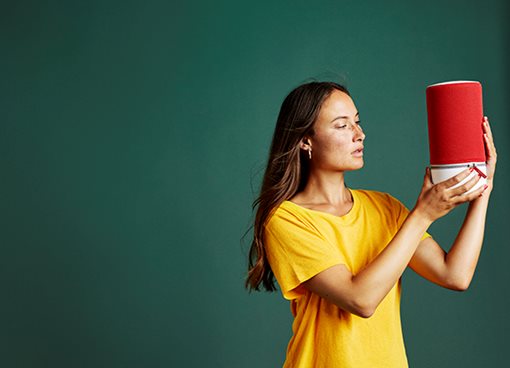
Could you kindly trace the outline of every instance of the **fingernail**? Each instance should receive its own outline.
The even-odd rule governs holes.
[[[475,166],[473,166],[473,169],[476,170],[479,176],[479,177],[486,178],[486,175],[479,169]]]
[[[484,190],[483,188],[484,192],[488,187],[488,185],[484,185]]]

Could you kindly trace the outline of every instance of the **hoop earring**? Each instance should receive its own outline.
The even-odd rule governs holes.
[[[308,151],[309,158],[311,161],[312,157],[312,151],[310,148]]]

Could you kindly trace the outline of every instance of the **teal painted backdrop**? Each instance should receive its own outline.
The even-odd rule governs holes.
[[[6,367],[281,367],[292,321],[288,304],[279,294],[247,293],[243,288],[249,237],[239,241],[253,219],[250,207],[258,190],[278,110],[286,93],[309,78],[340,81],[350,87],[367,132],[365,168],[347,177],[350,186],[388,191],[411,207],[416,199],[428,161],[425,98],[426,85],[456,78],[482,81],[486,113],[491,119],[499,154],[497,181],[489,211],[486,240],[474,281],[466,293],[443,290],[408,272],[404,275],[403,326],[411,367],[498,367],[507,359],[505,340],[509,332],[509,248],[504,236],[508,230],[509,128],[510,8],[507,1],[279,1],[239,2],[93,1],[20,1],[3,4],[0,13],[1,65],[1,240],[0,365]],[[466,209],[458,209],[430,229],[437,240],[448,249]]]

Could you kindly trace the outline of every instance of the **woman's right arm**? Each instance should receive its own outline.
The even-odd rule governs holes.
[[[359,316],[366,318],[370,317],[383,299],[393,287],[404,272],[417,248],[423,235],[433,221],[445,215],[458,205],[475,199],[483,192],[483,187],[471,193],[465,194],[480,180],[477,175],[466,183],[453,189],[451,187],[459,183],[467,177],[471,172],[467,169],[450,179],[436,185],[431,182],[429,169],[427,169],[422,190],[414,208],[409,214],[399,230],[391,241],[375,259],[358,273],[354,275],[343,265],[337,265],[323,271],[302,284],[305,288],[343,309]]]

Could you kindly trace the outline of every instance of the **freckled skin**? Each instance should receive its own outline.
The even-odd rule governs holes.
[[[362,152],[356,151],[363,147],[363,143],[365,136],[359,124],[359,115],[353,100],[346,94],[336,89],[326,100],[323,104],[316,122],[314,126],[314,135],[309,138],[313,156],[312,163],[315,169],[330,171],[345,171],[356,170],[362,168],[364,163]]]

